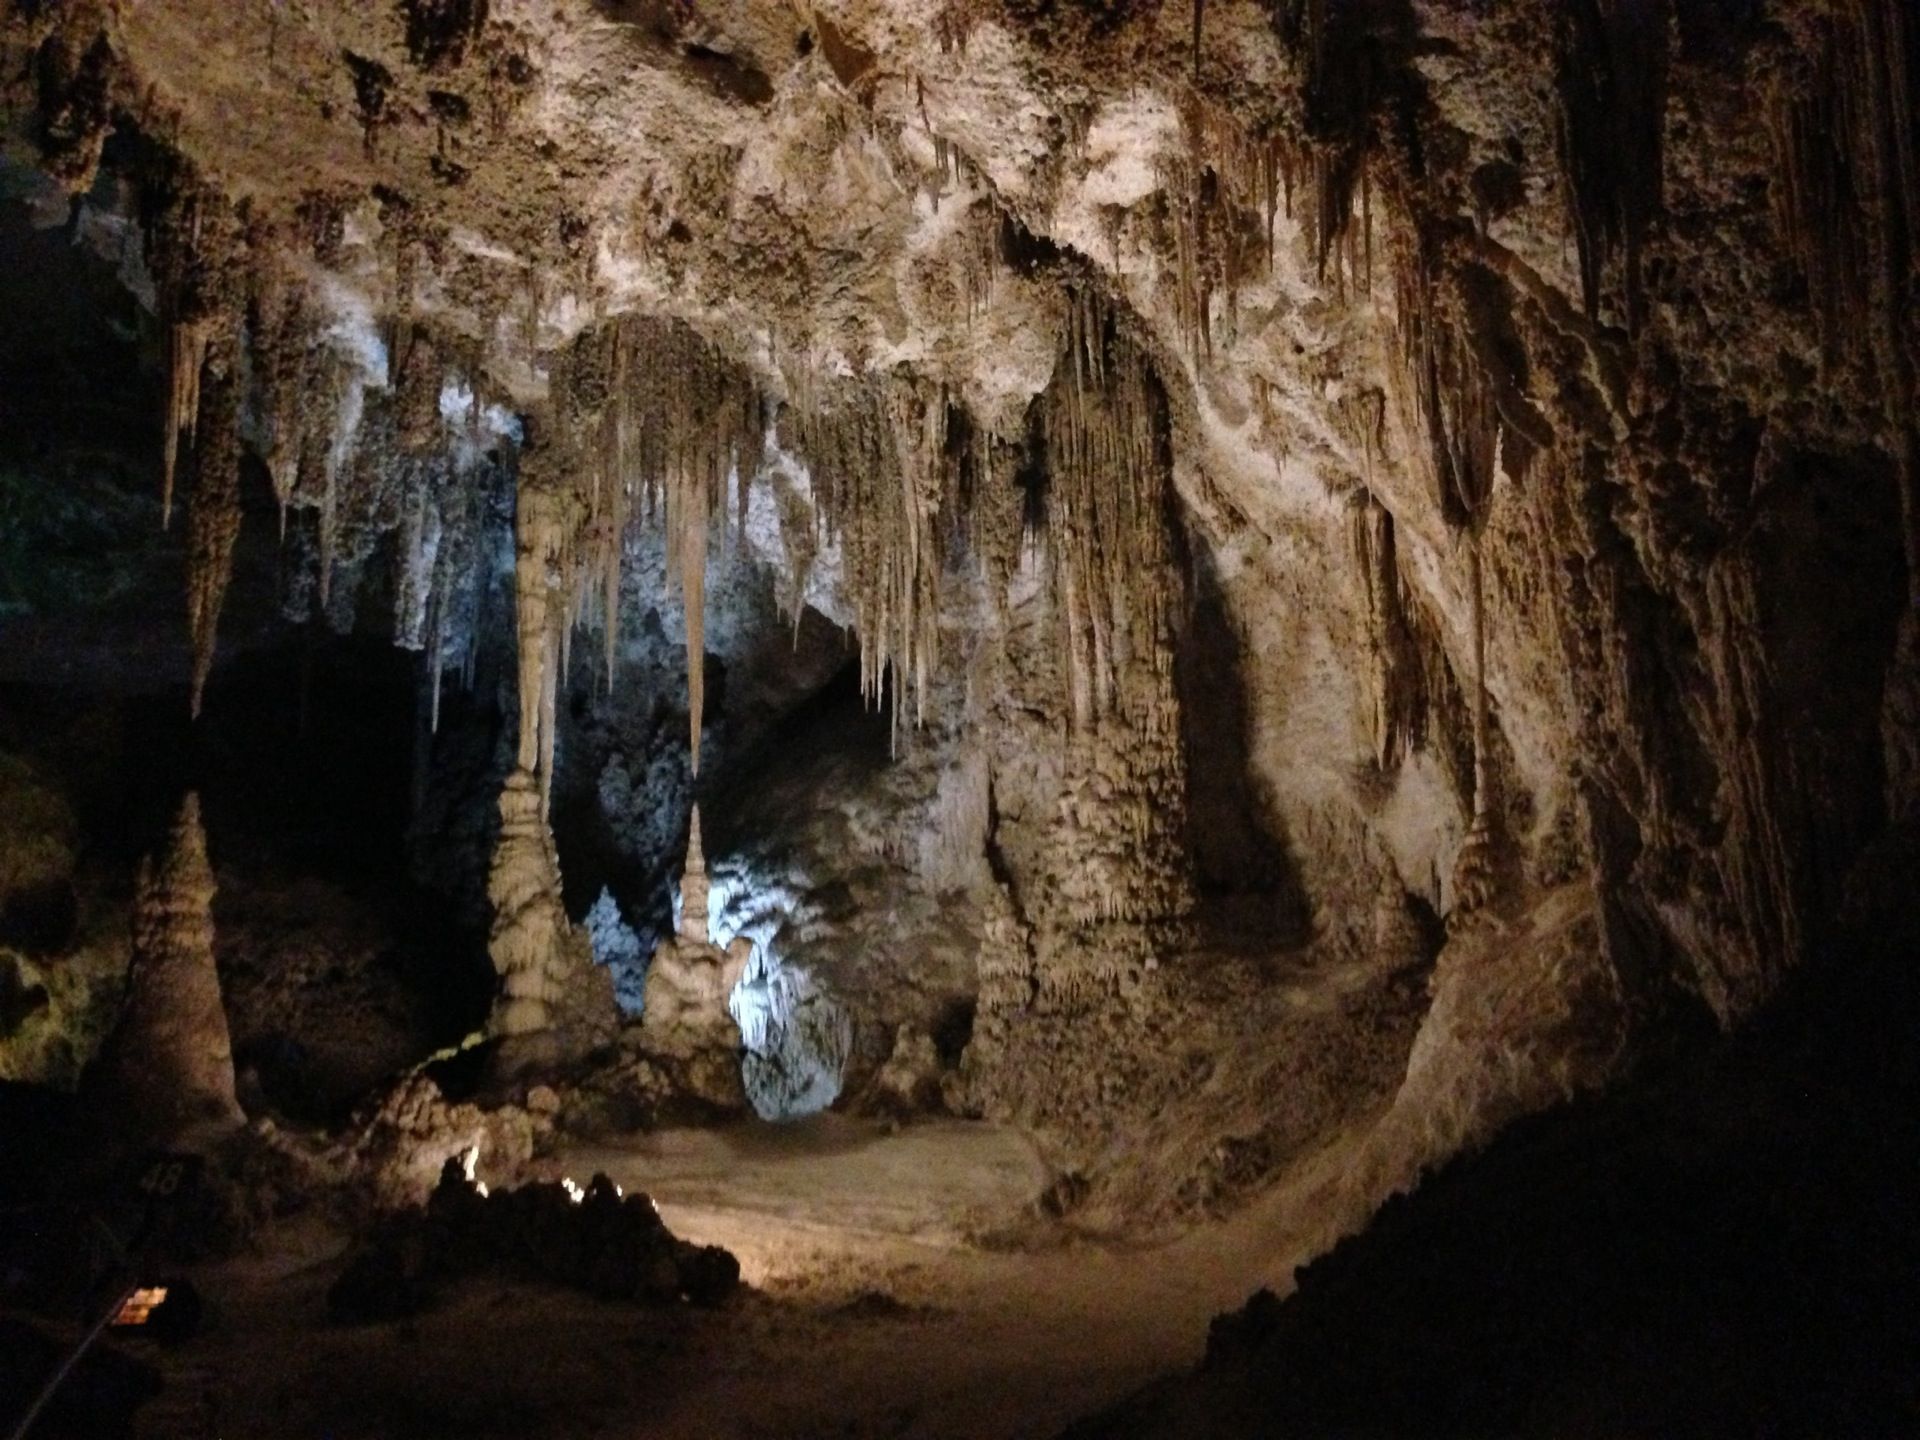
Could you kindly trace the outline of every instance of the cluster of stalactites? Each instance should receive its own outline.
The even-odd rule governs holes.
[[[1185,813],[1185,777],[1171,658],[1181,584],[1171,528],[1171,477],[1166,400],[1150,360],[1096,294],[1077,290],[1071,302],[1065,348],[1042,403],[1047,480],[1045,522],[1069,728],[1067,767],[1053,843],[1063,862],[1039,905],[1042,989],[1064,1002],[1107,993],[1137,976],[1155,949],[1154,928],[1183,914],[1187,896],[1179,841]],[[1091,926],[1102,930],[1097,945],[1068,939]]]
[[[576,494],[581,531],[574,546],[565,629],[599,615],[609,684],[616,656],[621,562],[630,525],[660,519],[666,529],[669,575],[681,586],[686,618],[691,762],[697,776],[704,705],[704,594],[710,527],[725,524],[731,476],[738,523],[744,524],[750,483],[761,467],[767,427],[763,399],[754,378],[683,321],[630,315],[577,341],[555,369],[560,423],[583,458]]]
[[[894,738],[897,746],[910,690],[914,722],[924,719],[927,692],[938,657],[938,606],[947,537],[958,532],[971,454],[944,386],[900,373],[863,380],[822,393],[809,386],[798,392],[786,415],[795,447],[805,455],[814,484],[818,522],[841,549],[843,589],[860,643],[862,689],[871,704],[882,701],[891,672]]]
[[[1500,415],[1489,384],[1465,339],[1440,267],[1433,263],[1420,236],[1404,240],[1395,275],[1405,393],[1416,422],[1426,435],[1432,477],[1442,515],[1455,527],[1474,527],[1492,490],[1500,449]]]
[[[1190,352],[1198,357],[1213,353],[1213,297],[1224,296],[1230,325],[1234,324],[1241,283],[1272,270],[1278,218],[1293,218],[1296,192],[1306,193],[1309,208],[1305,221],[1318,275],[1341,291],[1371,285],[1373,236],[1371,185],[1360,147],[1309,144],[1276,127],[1249,128],[1237,115],[1194,91],[1181,109],[1185,150],[1164,163],[1162,180],[1172,205],[1175,309]]]
[[[187,603],[192,654],[191,705],[197,717],[214,657],[216,632],[229,585],[241,520],[240,479],[244,436],[257,443],[280,506],[283,541],[291,512],[312,514],[312,533],[296,533],[284,604],[291,619],[305,619],[317,605],[338,629],[351,629],[360,574],[387,536],[397,536],[394,631],[397,644],[432,652],[437,674],[478,587],[482,491],[467,473],[487,450],[477,389],[465,416],[441,416],[442,386],[453,369],[424,334],[409,326],[388,376],[368,376],[361,359],[333,336],[304,279],[283,257],[290,237],[247,215],[178,164],[152,178],[146,200],[148,247],[168,339],[168,399],[163,438],[163,518],[170,521],[179,476],[190,476]]]
[[[1777,228],[1805,281],[1817,317],[1826,366],[1865,362],[1874,375],[1900,470],[1910,590],[1920,606],[1920,386],[1920,170],[1920,133],[1913,120],[1920,102],[1920,21],[1906,0],[1857,0],[1803,20],[1802,72],[1779,88],[1770,121],[1778,163],[1773,194]]]
[[[359,361],[330,342],[297,286],[266,282],[254,307],[253,357],[267,466],[281,509],[282,538],[289,542],[283,610],[296,623],[320,614],[340,634],[353,630],[360,597],[374,565],[391,559],[392,637],[401,648],[427,652],[433,723],[437,729],[443,674],[456,666],[471,679],[478,610],[489,580],[485,538],[500,463],[473,357],[413,326],[403,329],[387,376],[369,376]],[[446,393],[465,394],[465,403],[442,411]]]
[[[1598,318],[1608,271],[1618,264],[1628,328],[1637,329],[1645,313],[1641,254],[1650,225],[1662,202],[1662,152],[1670,19],[1665,6],[1637,4],[1568,4],[1554,7],[1558,150],[1578,253],[1584,303],[1589,318]]]
[[[1122,678],[1136,657],[1170,673],[1172,608],[1175,595],[1168,525],[1169,478],[1165,398],[1150,364],[1096,295],[1079,289],[1070,304],[1066,350],[1043,404],[1048,481],[1046,530],[1068,677],[1068,711],[1074,731],[1083,732],[1123,707]],[[1155,728],[1164,721],[1150,712],[1129,718]]]

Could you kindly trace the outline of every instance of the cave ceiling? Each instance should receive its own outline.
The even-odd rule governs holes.
[[[1824,854],[1912,805],[1915,513],[1913,20],[1896,0],[1656,5],[1388,0],[1165,5],[879,0],[817,5],[545,0],[139,4],[10,5],[4,34],[14,139],[93,215],[140,217],[137,271],[172,339],[174,429],[197,437],[190,620],[207,668],[238,516],[231,493],[242,433],[288,504],[322,513],[320,605],[334,569],[336,478],[374,394],[391,454],[526,439],[522,489],[568,496],[520,557],[615,598],[623,510],[595,476],[657,432],[672,453],[648,505],[723,516],[729,474],[792,461],[848,555],[845,619],[923,717],[941,604],[927,561],[938,517],[1045,450],[1069,581],[1061,708],[1072,718],[1115,704],[1152,730],[1152,683],[1129,700],[1118,654],[1152,651],[1181,586],[1151,579],[1190,541],[1226,587],[1264,713],[1254,760],[1286,825],[1319,833],[1303,866],[1386,865],[1442,909],[1486,884],[1499,829],[1535,884],[1579,874],[1632,901],[1630,930],[1726,1017],[1765,991],[1834,893]],[[1850,575],[1849,625],[1823,633],[1793,587],[1818,570]],[[1816,664],[1768,690],[1778,655],[1857,649],[1872,683],[1826,684]],[[1849,515],[1810,560],[1787,537],[1830,500]],[[522,668],[522,761],[539,764],[540,674]],[[1178,546],[1145,525],[1162,468],[1176,498]],[[402,644],[429,643],[424,580],[394,621]],[[407,482],[361,520],[408,535]],[[1113,493],[1061,483],[1080,464],[1130,477]],[[908,500],[859,481],[883,451]],[[563,628],[522,594],[520,634]],[[1866,746],[1873,764],[1835,779],[1833,755]],[[435,427],[466,405],[476,432],[457,442]]]

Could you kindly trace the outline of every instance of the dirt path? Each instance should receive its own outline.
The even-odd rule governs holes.
[[[1047,1172],[1023,1135],[985,1125],[938,1121],[896,1131],[829,1115],[801,1125],[655,1133],[622,1145],[571,1149],[546,1168],[582,1179],[598,1169],[653,1196],[676,1233],[734,1249],[755,1292],[718,1313],[603,1304],[559,1290],[488,1282],[464,1284],[434,1311],[409,1324],[337,1328],[324,1323],[324,1291],[337,1270],[337,1237],[288,1231],[266,1253],[203,1274],[202,1286],[220,1307],[212,1328],[165,1362],[174,1384],[140,1425],[142,1436],[326,1436],[336,1440],[588,1436],[677,1440],[905,1437],[939,1440],[1042,1436],[1200,1354],[1211,1315],[1240,1303],[1255,1285],[1289,1276],[1315,1189],[1339,1162],[1335,1151],[1297,1168],[1287,1184],[1247,1212],[1154,1249],[1126,1250],[1084,1243],[1033,1220]],[[1026,1235],[1021,1249],[980,1237]]]
[[[1048,1174],[1029,1141],[1018,1132],[965,1122],[929,1123],[893,1133],[829,1114],[797,1126],[666,1133],[639,1138],[631,1147],[576,1150],[555,1171],[604,1170],[626,1186],[648,1189],[677,1233],[734,1250],[750,1282],[812,1322],[836,1321],[800,1353],[785,1353],[775,1333],[766,1369],[701,1392],[684,1428],[678,1418],[653,1434],[836,1434],[969,1437],[1045,1435],[1143,1382],[1198,1359],[1211,1316],[1240,1304],[1259,1283],[1287,1283],[1315,1193],[1339,1158],[1334,1151],[1297,1169],[1289,1184],[1240,1216],[1148,1250],[1089,1244],[1034,1219]],[[708,1429],[714,1415],[776,1412],[791,1429]]]

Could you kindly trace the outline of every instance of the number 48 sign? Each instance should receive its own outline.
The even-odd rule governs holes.
[[[186,1196],[197,1186],[204,1164],[203,1157],[193,1154],[154,1152],[144,1159],[139,1169],[135,1187],[141,1197],[150,1202],[164,1202]]]

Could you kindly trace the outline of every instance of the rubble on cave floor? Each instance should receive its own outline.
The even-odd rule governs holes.
[[[687,1301],[708,1307],[725,1301],[739,1283],[739,1261],[719,1247],[694,1245],[672,1235],[651,1198],[642,1192],[626,1193],[604,1174],[595,1174],[583,1185],[571,1179],[492,1189],[469,1173],[472,1151],[465,1161],[449,1158],[424,1206],[385,1213],[347,1262],[326,1296],[330,1316],[343,1321],[383,1321],[407,1318],[428,1307],[438,1289],[480,1272],[498,1272],[584,1291],[603,1300]]]

